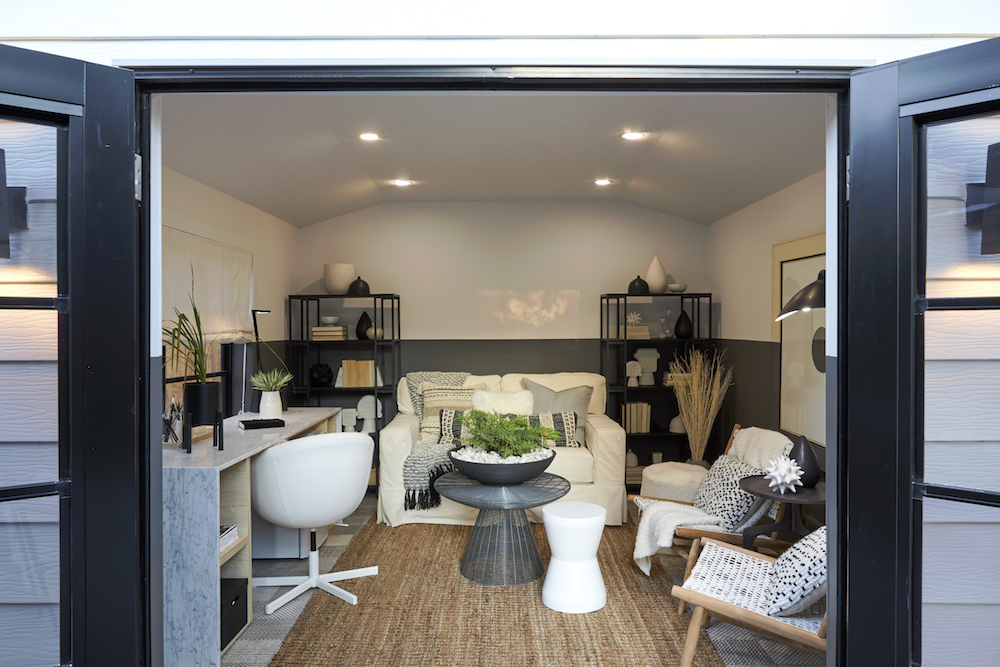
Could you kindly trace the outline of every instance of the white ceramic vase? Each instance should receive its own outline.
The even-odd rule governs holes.
[[[661,294],[665,292],[667,288],[667,277],[664,269],[657,257],[654,257],[650,265],[645,279],[648,285],[650,294]]]
[[[281,418],[282,412],[282,404],[280,392],[276,391],[263,391],[261,397],[259,411],[260,418],[265,419],[276,419]]]
[[[329,294],[345,294],[351,283],[356,277],[354,264],[345,263],[324,264],[324,284]]]

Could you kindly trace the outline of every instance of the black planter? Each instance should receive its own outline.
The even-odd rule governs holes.
[[[184,386],[184,412],[191,415],[190,426],[209,425],[214,425],[217,412],[221,410],[221,383],[189,383]]]
[[[802,475],[800,479],[803,488],[814,488],[820,479],[821,475],[821,470],[818,459],[812,446],[805,436],[800,436],[789,454],[789,458],[794,459],[802,470]]]
[[[682,311],[676,322],[674,332],[676,339],[691,339],[693,336],[693,323],[686,311]]]
[[[356,327],[356,333],[358,340],[364,340],[368,339],[367,332],[368,329],[373,326],[372,320],[365,310],[359,320]]]
[[[485,485],[496,486],[515,486],[534,478],[543,472],[555,458],[554,450],[552,456],[542,460],[523,463],[497,464],[470,462],[455,458],[450,451],[449,456],[456,469],[466,476]]]

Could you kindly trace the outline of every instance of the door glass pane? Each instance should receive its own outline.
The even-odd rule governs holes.
[[[975,311],[928,311],[925,315],[925,343],[924,478],[929,483],[1000,492],[1000,391],[1000,310]]]
[[[0,502],[0,664],[27,667],[58,665],[60,661],[59,606],[60,597],[59,502],[56,496]]]
[[[927,256],[926,295],[930,298],[1000,296],[1000,253],[1000,233],[1000,114],[927,126],[926,132]],[[987,242],[983,245],[984,234]]]
[[[959,665],[966,667],[996,667],[1000,661],[1000,562],[996,556],[1000,543],[1000,508],[936,499],[926,499],[923,504],[922,661],[923,667],[941,667]]]
[[[18,121],[0,119],[0,296],[55,296],[57,280],[57,202],[57,131],[54,127]]]

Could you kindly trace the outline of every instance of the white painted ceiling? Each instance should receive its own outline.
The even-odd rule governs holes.
[[[174,170],[301,228],[382,202],[461,200],[621,200],[708,225],[825,168],[825,96],[820,94],[388,93],[352,94],[168,94],[163,99],[163,164]],[[629,129],[647,132],[641,141],[623,141],[621,133]],[[365,142],[358,138],[363,131],[379,133],[381,141]],[[397,178],[413,179],[414,185],[402,189],[389,183]],[[611,178],[610,186],[595,186],[596,178]]]

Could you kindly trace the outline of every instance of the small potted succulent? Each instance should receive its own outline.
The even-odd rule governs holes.
[[[261,392],[261,398],[259,412],[260,418],[280,418],[282,411],[280,392],[294,377],[288,370],[276,369],[272,370],[258,372],[249,377],[253,388]]]
[[[454,465],[463,474],[484,484],[505,486],[516,485],[533,478],[543,472],[554,459],[555,451],[546,446],[545,441],[559,439],[559,433],[551,428],[539,425],[531,425],[528,417],[473,410],[463,414],[464,430],[463,436],[457,439],[465,446],[449,454]]]

